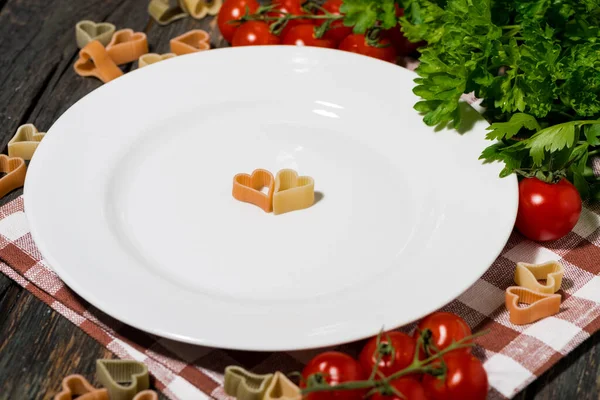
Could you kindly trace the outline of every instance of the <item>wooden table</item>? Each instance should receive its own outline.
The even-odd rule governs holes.
[[[42,131],[47,130],[61,114],[82,97],[102,84],[94,78],[81,78],[74,73],[73,65],[78,53],[74,32],[75,23],[84,19],[113,22],[118,29],[129,28],[147,33],[152,52],[164,53],[169,51],[169,39],[192,28],[203,28],[212,34],[212,47],[228,46],[221,37],[212,17],[199,21],[187,18],[165,27],[159,26],[148,18],[146,0],[0,0],[0,146],[5,152],[7,144],[19,125],[32,122]],[[70,373],[80,373],[93,380],[96,359],[114,356],[67,320],[4,275],[0,274],[0,399],[22,400],[51,398],[59,387],[61,378]],[[516,399],[598,399],[600,382],[600,334],[597,333],[518,395]],[[1,203],[6,203],[22,193],[17,191],[4,198]],[[126,66],[126,71],[137,66]]]

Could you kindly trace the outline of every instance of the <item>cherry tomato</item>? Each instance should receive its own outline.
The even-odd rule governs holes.
[[[413,43],[406,38],[401,30],[401,26],[399,24],[391,29],[384,31],[384,36],[388,38],[392,43],[396,49],[399,56],[407,56],[415,52],[417,48],[421,47],[425,42]],[[399,4],[395,4],[396,10],[396,15],[398,18],[404,15],[404,10],[397,5]]]
[[[334,41],[328,39],[315,37],[315,25],[297,25],[290,30],[283,39],[283,44],[288,45],[309,46],[318,47],[335,48],[336,46]]]
[[[280,38],[270,32],[268,24],[261,21],[249,21],[242,24],[235,33],[232,42],[232,46],[267,45],[280,44]]]
[[[582,202],[578,191],[569,181],[564,178],[557,183],[553,184],[546,183],[536,178],[524,178],[519,184],[519,203],[517,217],[515,225],[518,231],[530,239],[538,241],[556,240],[564,236],[571,231],[578,221],[582,210]]]
[[[413,335],[416,341],[420,332],[428,328],[432,334],[431,343],[435,345],[440,351],[449,346],[453,341],[456,342],[472,334],[471,330],[465,321],[457,315],[446,312],[434,312],[421,320],[418,325]],[[458,352],[470,354],[471,348],[467,347],[455,350]]]
[[[274,8],[272,12],[268,13],[269,16],[273,16],[280,17],[286,14],[299,15],[304,15],[305,13],[302,7],[303,0],[273,0],[272,4]],[[285,27],[281,32],[280,36],[283,38],[286,36],[293,27],[304,24],[311,24],[313,20],[307,19],[292,19],[294,20],[289,20]]]
[[[400,397],[394,394],[389,395],[380,393],[375,393],[369,400],[428,400],[424,389],[420,381],[414,378],[408,377],[402,377],[392,382],[391,385],[404,396]]]
[[[341,50],[348,51],[376,58],[382,60],[394,63],[396,58],[396,51],[389,40],[386,38],[380,40],[379,44],[385,47],[376,47],[368,44],[364,35],[362,34],[350,34],[340,43],[338,48]]]
[[[323,37],[327,39],[333,40],[338,45],[344,38],[352,33],[352,27],[345,27],[342,20],[337,20],[330,24],[330,28],[326,32]],[[334,15],[342,15],[340,11],[340,7],[343,3],[343,0],[328,0],[320,7],[323,9]],[[316,24],[320,27],[325,21],[323,20],[315,20]],[[318,15],[324,15],[324,11],[319,10]]]
[[[359,356],[359,360],[364,371],[370,374],[379,357],[378,368],[386,377],[407,367],[412,363],[416,347],[416,342],[414,338],[401,332],[392,331],[382,334],[380,340],[379,352],[377,345],[377,337],[370,339],[363,348]]]
[[[259,3],[255,0],[225,0],[218,14],[217,23],[222,36],[230,43],[231,43],[236,30],[238,29],[239,25],[235,23],[228,22],[238,20],[246,13],[246,7],[248,7],[250,13],[254,13],[259,7]]]
[[[442,380],[431,375],[425,375],[422,382],[428,399],[433,400],[485,400],[488,392],[488,381],[487,374],[480,360],[470,354],[450,352],[443,357],[447,367],[446,378]]]
[[[412,43],[406,38],[401,30],[400,25],[385,31],[384,34],[391,41],[395,48],[399,56],[406,56],[410,55],[415,52],[417,48],[421,47],[423,43]]]
[[[313,358],[305,367],[302,372],[303,379],[301,385],[304,387],[306,381],[312,374],[322,374],[322,378],[329,384],[333,386],[340,383],[348,381],[363,380],[368,378],[358,362],[348,355],[340,352],[331,351],[320,354]],[[307,400],[361,400],[365,394],[364,390],[345,390],[341,391],[321,392],[314,392],[307,395]]]

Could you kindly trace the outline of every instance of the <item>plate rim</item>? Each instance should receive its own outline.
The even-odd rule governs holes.
[[[198,345],[227,349],[253,351],[286,351],[310,349],[342,344],[360,340],[373,335],[358,337],[354,334],[352,339],[323,341],[314,346],[283,347],[247,346],[242,347],[234,345],[230,346],[205,340],[197,340],[141,325],[123,318],[115,311],[107,312],[104,308],[98,307],[96,299],[91,299],[87,292],[81,288],[77,282],[71,280],[71,276],[58,266],[60,265],[46,246],[45,241],[40,239],[36,226],[27,210],[32,208],[30,204],[34,202],[28,194],[33,183],[30,179],[26,179],[23,192],[24,210],[29,223],[30,231],[34,242],[46,261],[65,284],[85,300],[102,312],[126,324],[154,335],[182,342]],[[502,244],[497,251],[489,256],[490,260],[486,263],[487,267],[483,272],[487,271],[494,261],[502,252],[512,233],[512,228],[502,235]],[[511,227],[515,223],[518,205],[517,178],[515,174],[501,179],[512,180],[514,199]],[[52,132],[52,128],[69,110],[91,94],[111,84],[101,86],[85,95],[71,106],[53,123],[48,132]],[[457,298],[465,290],[455,290],[455,295],[449,300],[435,308],[443,307]],[[336,50],[309,48],[314,53],[337,51]],[[383,61],[373,59],[366,56],[353,54],[353,56],[388,64]],[[234,48],[219,48],[213,50],[236,52]],[[480,279],[481,274],[468,284],[467,289]],[[287,48],[290,46],[265,46],[269,48]],[[393,67],[401,68],[416,75],[415,73],[399,65]],[[34,168],[39,169],[33,162]],[[43,147],[43,141],[39,147]],[[58,270],[63,271],[60,275]]]

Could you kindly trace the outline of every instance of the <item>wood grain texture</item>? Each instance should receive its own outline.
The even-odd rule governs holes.
[[[74,38],[74,25],[81,19],[113,22],[119,29],[128,28],[147,33],[151,52],[165,53],[170,51],[168,40],[190,29],[204,29],[211,33],[211,47],[223,47],[228,45],[220,36],[215,19],[209,18],[199,21],[187,18],[162,27],[150,20],[146,12],[147,1],[142,0],[0,0],[0,111],[0,148],[6,151],[6,145],[20,124],[32,122],[42,131],[47,130],[65,110],[91,91],[101,86],[101,82],[93,78],[81,78],[74,73],[72,66],[78,52]],[[0,399],[50,399],[59,388],[62,377],[75,371],[94,381],[95,359],[113,355],[63,317],[5,276],[0,273]],[[581,399],[586,400],[599,400],[600,370],[600,334],[597,333],[515,397],[519,400]],[[0,200],[0,204],[4,204],[22,193],[19,189]],[[137,63],[122,67],[125,72],[137,68]]]

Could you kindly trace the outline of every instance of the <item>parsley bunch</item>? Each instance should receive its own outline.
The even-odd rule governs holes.
[[[600,200],[600,183],[590,168],[590,158],[600,150],[600,0],[397,0],[405,13],[400,22],[404,34],[413,42],[425,40],[428,45],[422,48],[414,92],[422,99],[414,107],[424,114],[424,122],[430,126],[460,123],[459,100],[463,93],[472,93],[483,101],[484,115],[491,123],[487,138],[496,141],[482,153],[481,159],[488,161],[502,161],[506,164],[501,177],[515,172],[525,176],[534,176],[549,182],[565,177],[573,181],[584,198],[591,194]],[[346,3],[374,3],[355,0]],[[367,18],[363,12],[356,20]]]
[[[345,15],[344,22],[345,26],[353,26],[353,33],[363,33],[373,29],[389,29],[395,27],[398,23],[395,12],[395,0],[344,0],[340,10]]]

